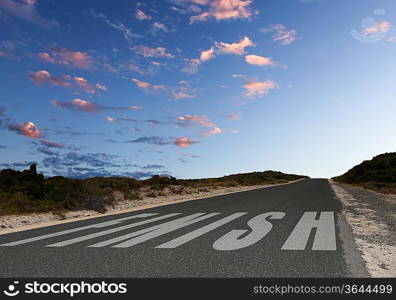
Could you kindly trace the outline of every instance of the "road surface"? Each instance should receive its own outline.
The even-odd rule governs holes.
[[[219,196],[158,207],[127,213],[96,218],[19,232],[0,235],[0,277],[227,277],[345,277],[366,275],[359,253],[354,248],[353,239],[340,213],[342,207],[326,179],[309,179],[289,184]]]

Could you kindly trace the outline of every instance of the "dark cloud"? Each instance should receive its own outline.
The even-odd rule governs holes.
[[[41,139],[40,142],[43,146],[50,148],[64,148],[65,146],[65,145],[61,143],[51,142],[47,140],[43,139]]]
[[[151,126],[160,125],[167,125],[170,123],[166,122],[157,120],[145,120],[146,123]]]
[[[56,135],[75,136],[79,136],[98,135],[103,135],[103,133],[99,132],[89,132],[77,129],[75,129],[69,126],[61,126],[63,127],[59,127],[59,129],[54,129],[50,131]]]
[[[34,161],[23,161],[23,162],[5,163],[0,163],[0,167],[2,168],[6,168],[17,169],[17,170],[21,169],[25,169],[29,167],[30,165],[38,163]]]
[[[150,164],[140,167],[143,169],[162,169],[166,167],[164,165],[154,164]]]
[[[117,175],[105,169],[97,168],[79,167],[75,167],[73,168],[67,168],[66,171],[58,174],[59,175],[74,179],[80,179],[96,177],[109,177]]]
[[[2,106],[0,104],[0,129],[6,129],[9,124],[11,120],[11,119],[6,113],[6,109]]]
[[[112,168],[121,167],[122,165],[113,161],[118,157],[114,155],[103,153],[90,153],[82,154],[75,152],[70,152],[64,155],[60,155],[52,156],[44,158],[43,162],[45,167],[57,168],[77,166],[80,165],[86,165],[90,167],[94,167],[99,168],[103,167]]]
[[[176,159],[182,163],[187,163],[188,161],[186,159],[180,158],[178,158]]]
[[[149,178],[155,175],[159,175],[161,176],[163,174],[157,174],[159,173],[151,172],[137,171],[135,172],[126,173],[124,174],[128,177],[132,177],[136,179],[144,179]]]
[[[192,154],[184,153],[180,153],[181,157],[182,156],[193,158],[198,158],[201,156]]]
[[[111,123],[122,122],[142,123],[145,123],[151,126],[160,125],[170,125],[174,124],[172,122],[157,120],[151,119],[143,120],[135,119],[127,117],[123,117],[117,118],[107,117],[107,121]],[[140,129],[136,128],[133,129],[136,131],[140,131]]]
[[[54,28],[58,26],[58,22],[54,20],[48,20],[41,16],[38,12],[36,8],[36,1],[22,1],[6,0],[2,0],[0,3],[0,10],[8,14],[9,15],[35,25],[44,29],[49,30]]]
[[[49,148],[43,147],[38,147],[36,150],[41,153],[48,155],[56,155],[57,153],[48,149]]]
[[[51,148],[39,147],[37,150],[47,156],[38,164],[45,168],[45,172],[50,176],[63,176],[73,178],[84,178],[100,176],[106,177],[111,176],[131,177],[140,179],[163,173],[155,170],[165,169],[165,166],[158,164],[139,165],[130,158],[128,157],[103,153],[84,153],[70,152],[63,154],[54,152]]]
[[[126,142],[129,143],[144,143],[156,145],[167,145],[172,143],[172,142],[169,138],[165,138],[156,136],[145,136],[134,140],[130,140]]]
[[[120,106],[114,107],[99,105],[83,99],[81,99],[77,98],[69,101],[64,101],[52,100],[51,103],[54,107],[66,109],[74,111],[79,111],[89,113],[94,113],[105,110],[116,111],[121,111],[136,110],[134,106],[125,106],[127,107]]]
[[[80,179],[84,178],[101,177],[110,177],[114,176],[121,177],[128,177],[138,179],[144,179],[149,178],[155,175],[165,176],[169,176],[169,174],[164,174],[156,172],[136,171],[130,172],[114,172],[103,169],[87,168],[81,168],[77,167],[77,168],[68,169],[66,177]]]
[[[128,143],[145,143],[153,145],[157,145],[161,146],[166,145],[175,145],[182,148],[190,146],[194,144],[199,143],[198,142],[188,137],[177,137],[179,138],[169,137],[167,138],[155,136],[145,136],[134,140],[125,141]]]

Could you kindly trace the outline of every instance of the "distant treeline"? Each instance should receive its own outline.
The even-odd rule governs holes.
[[[85,209],[105,212],[107,207],[113,205],[117,200],[114,194],[115,191],[121,192],[126,200],[141,200],[141,189],[149,189],[155,191],[160,191],[168,188],[178,193],[183,193],[183,187],[190,187],[203,188],[217,186],[222,186],[226,187],[280,183],[286,182],[303,178],[307,178],[307,176],[288,174],[273,171],[257,172],[231,175],[218,178],[194,179],[177,179],[173,177],[163,177],[156,175],[146,180],[137,180],[133,178],[117,177],[99,177],[84,179],[71,179],[59,176],[47,178],[42,174],[37,174],[36,165],[32,165],[29,170],[21,171],[6,169],[0,171],[0,215],[37,212],[46,212],[51,211],[61,213],[65,211]]]
[[[374,190],[385,193],[396,193],[396,152],[386,153],[376,156],[371,160],[367,160],[354,167],[341,176],[333,177],[333,180],[340,183],[346,183],[361,186],[365,188]]]

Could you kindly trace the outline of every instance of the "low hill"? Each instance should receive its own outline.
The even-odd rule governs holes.
[[[373,159],[364,161],[360,164],[354,167],[342,175],[332,178],[335,182],[351,184],[361,186],[365,188],[370,189],[384,193],[396,193],[396,151],[391,153],[386,153],[375,156]]]
[[[137,180],[133,178],[117,177],[99,177],[83,179],[72,179],[59,176],[47,178],[37,173],[36,166],[32,165],[29,170],[19,171],[8,169],[0,171],[0,215],[51,211],[61,213],[65,211],[87,209],[105,213],[107,207],[112,205],[121,199],[138,200],[144,197],[156,197],[162,195],[172,195],[197,192],[210,188],[257,185],[281,183],[309,177],[299,175],[289,174],[273,171],[257,172],[224,176],[219,178],[191,179],[177,179],[173,177],[162,177],[157,175],[145,180]]]

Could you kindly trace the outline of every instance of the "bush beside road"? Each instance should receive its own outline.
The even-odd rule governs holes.
[[[193,179],[177,179],[173,177],[162,177],[157,175],[145,180],[137,180],[132,178],[116,177],[101,177],[82,179],[71,179],[59,176],[47,178],[42,174],[37,173],[36,166],[32,165],[29,170],[19,171],[8,169],[0,171],[0,215],[53,212],[61,216],[70,211],[91,210],[102,213],[113,207],[119,202],[132,201],[139,201],[143,199],[182,195],[187,195],[203,193],[218,189],[236,187],[265,185],[283,183],[309,177],[299,175],[289,174],[273,171],[269,171],[230,175],[217,178]]]

